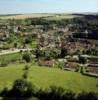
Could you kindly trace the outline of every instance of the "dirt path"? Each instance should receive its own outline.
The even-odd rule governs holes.
[[[12,49],[8,50],[2,50],[0,51],[0,55],[10,54],[15,53],[22,51],[29,51],[33,49],[16,49],[10,50]]]

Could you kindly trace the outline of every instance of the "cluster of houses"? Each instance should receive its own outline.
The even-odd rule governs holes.
[[[70,56],[68,60],[67,59],[67,64],[65,64],[65,67],[68,67],[74,69],[78,66],[79,66],[78,59],[78,55],[80,55],[78,54],[83,55],[83,52],[90,49],[97,49],[97,45],[96,45],[91,42],[90,42],[86,39],[77,39],[72,37],[72,35],[68,35],[68,31],[64,32],[65,31],[59,30],[62,31],[64,34],[65,35],[57,36],[54,35],[55,31],[53,31],[45,33],[38,34],[38,44],[41,50],[43,50],[47,48],[63,48],[69,52],[67,52],[68,56]],[[86,59],[89,61],[87,63],[88,69],[90,72],[97,73],[98,75],[98,58],[93,58],[93,56],[89,56],[91,57]],[[51,67],[54,63],[54,61],[52,60],[50,61],[40,61],[40,64],[48,66],[48,65],[50,66],[51,64]],[[64,59],[66,60],[66,56]],[[88,32],[86,31],[85,31],[86,33]],[[76,55],[76,57],[73,56]]]
[[[45,32],[41,33],[38,34],[38,43],[41,49],[49,47],[52,48],[53,47],[60,48],[64,48],[68,50],[69,54],[73,54],[78,52],[79,50],[81,52],[87,50],[88,49],[92,49],[90,48],[95,49],[96,47],[96,45],[92,43],[89,42],[89,41],[82,39],[75,39],[71,36],[73,35],[68,35],[69,31],[65,31],[67,32],[60,30],[63,34],[64,35],[59,36],[55,36],[54,32],[55,33],[59,31],[57,30],[56,32],[54,31]]]

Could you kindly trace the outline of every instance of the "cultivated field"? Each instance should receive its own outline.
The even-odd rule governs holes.
[[[36,18],[43,17],[52,16],[54,14],[19,14],[15,15],[4,15],[0,16],[0,19],[21,19],[32,18]]]

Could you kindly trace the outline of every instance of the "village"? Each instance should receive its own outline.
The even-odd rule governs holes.
[[[55,54],[55,52],[59,54],[57,55],[56,55],[58,59],[55,60],[57,60],[64,63],[63,68],[69,70],[75,70],[73,71],[77,70],[77,67],[81,66],[81,63],[83,64],[82,66],[85,66],[86,71],[91,73],[98,74],[98,57],[96,55],[97,49],[97,45],[94,44],[89,41],[90,40],[84,39],[77,39],[72,37],[72,35],[65,35],[69,32],[68,31],[66,32],[60,31],[57,33],[61,34],[59,33],[64,34],[56,37],[54,33],[54,36],[52,32],[52,35],[47,33],[47,34],[45,33],[44,35],[44,33],[40,35],[39,33],[38,38],[39,42],[38,40],[39,45],[38,43],[38,48],[39,52],[45,51],[44,52],[48,51],[52,49],[52,50],[54,49],[58,51],[54,51],[54,56]],[[55,61],[52,59],[51,58],[49,62],[49,58],[48,61],[46,57],[43,62],[42,58],[42,54],[41,56],[41,60],[39,61],[40,65],[49,66],[54,66]],[[83,62],[78,60],[82,60],[81,59],[80,57],[84,57],[82,58]],[[95,53],[95,55],[92,54],[92,52]],[[45,54],[44,56],[46,56]],[[51,54],[50,55],[51,57]]]
[[[91,42],[94,41],[98,41],[95,39],[89,39],[92,30],[88,29],[78,29],[72,30],[75,25],[76,24],[72,24],[68,23],[65,19],[65,23],[64,25],[64,21],[59,22],[51,21],[47,21],[47,20],[42,18],[41,20],[37,19],[19,20],[10,20],[12,21],[7,20],[4,22],[3,23],[1,19],[0,28],[0,48],[1,54],[3,50],[8,50],[12,49],[12,53],[16,50],[16,52],[18,52],[21,50],[27,50],[32,49],[34,52],[34,54],[40,66],[51,66],[49,67],[58,66],[60,62],[61,64],[62,62],[62,68],[65,70],[73,70],[75,71],[81,69],[81,64],[85,71],[85,72],[89,73],[98,74],[98,43],[97,45],[98,42]],[[85,34],[82,36],[81,38],[81,34]],[[49,23],[51,23],[51,27],[50,25]],[[18,51],[16,49],[20,49]]]

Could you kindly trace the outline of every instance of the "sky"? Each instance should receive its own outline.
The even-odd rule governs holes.
[[[19,13],[17,14],[22,13],[67,13],[80,12],[78,13],[83,12],[98,12],[98,0],[0,0],[0,14],[15,14]]]

